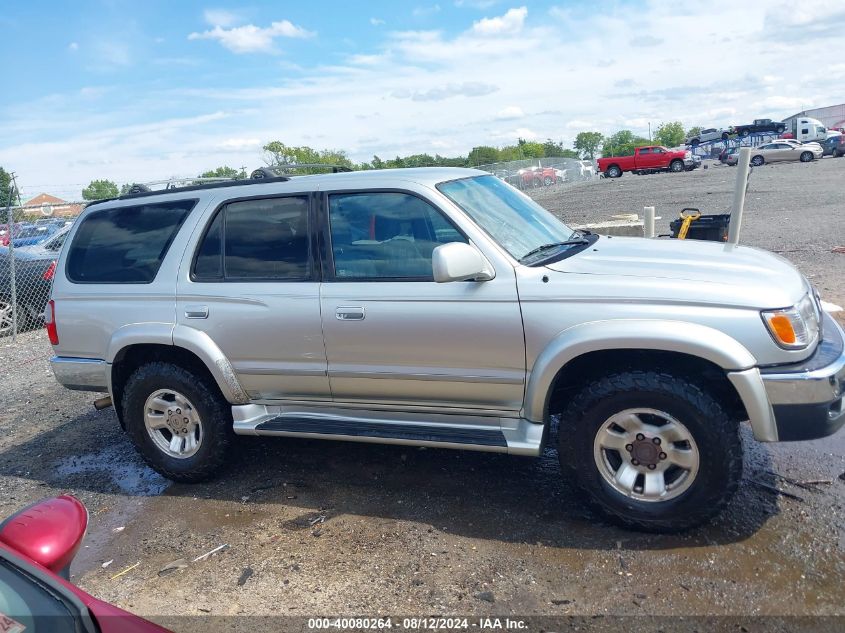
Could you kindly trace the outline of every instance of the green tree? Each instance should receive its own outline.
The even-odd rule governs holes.
[[[655,143],[671,148],[677,146],[682,145],[685,137],[684,127],[680,121],[672,121],[674,122],[661,123],[657,128],[654,134],[654,139]]]
[[[696,126],[689,128],[686,133],[686,138],[691,138],[700,135],[702,130],[701,126]]]
[[[500,161],[499,151],[497,148],[489,146],[477,146],[471,150],[467,158],[467,164],[472,167],[498,162]]]
[[[247,176],[245,169],[237,170],[228,166],[221,166],[215,169],[200,173],[199,178],[219,178],[242,179],[246,178]]]
[[[0,167],[0,206],[4,211],[10,200],[10,194],[13,186],[11,174],[10,174]],[[19,193],[15,191],[11,201],[12,206],[18,205],[20,204]]]
[[[580,156],[574,151],[564,147],[562,142],[555,142],[548,138],[543,144],[544,154],[545,157],[559,157],[576,159]]]
[[[114,182],[107,180],[92,180],[87,187],[82,190],[82,196],[84,200],[91,201],[118,197],[119,193],[119,189]]]
[[[621,130],[610,136],[605,138],[602,147],[602,156],[621,156],[632,155],[637,147],[646,146],[653,144],[649,140],[642,137],[635,136],[630,130]]]
[[[288,146],[279,141],[272,141],[263,146],[266,163],[272,168],[283,168],[287,165],[308,164],[325,164],[346,167],[351,169],[355,167],[344,150],[327,149],[317,150],[307,146]],[[300,168],[298,173],[320,173],[325,172],[325,168],[318,167],[314,168]]]
[[[517,145],[521,151],[524,158],[541,158],[545,157],[545,149],[543,144],[538,142],[530,141],[520,138],[519,137]]]
[[[579,132],[573,144],[573,146],[579,153],[582,158],[591,160],[595,158],[604,139],[603,135],[598,132]]]

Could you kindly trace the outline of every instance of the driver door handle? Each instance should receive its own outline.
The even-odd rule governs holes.
[[[363,307],[340,306],[336,308],[336,318],[341,321],[358,320],[364,320],[365,316],[365,311]]]

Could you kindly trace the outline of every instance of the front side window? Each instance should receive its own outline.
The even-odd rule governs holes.
[[[468,215],[515,259],[520,260],[540,247],[549,244],[564,242],[575,238],[579,235],[530,198],[493,176],[480,176],[439,183],[437,188]]]
[[[466,238],[437,210],[428,203],[410,194],[386,192],[331,195],[329,199],[329,216],[335,275],[336,280],[398,279],[433,280],[432,253],[437,246],[452,242],[467,242]]]
[[[190,199],[118,207],[93,211],[83,219],[70,246],[67,265],[67,276],[73,283],[152,283],[171,244],[179,229],[197,201]]]
[[[197,281],[277,280],[298,281],[309,279],[311,275],[308,202],[306,197],[285,197],[232,202],[220,209],[209,226],[198,248],[193,269],[193,278]]]

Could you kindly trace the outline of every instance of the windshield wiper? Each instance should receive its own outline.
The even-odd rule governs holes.
[[[519,259],[519,263],[524,263],[528,258],[541,252],[555,248],[567,246],[581,245],[585,245],[590,243],[588,239],[580,238],[579,239],[575,239],[541,245],[527,253]]]

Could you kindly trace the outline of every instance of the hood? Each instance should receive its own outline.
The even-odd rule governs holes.
[[[762,308],[778,308],[793,305],[809,290],[809,284],[797,269],[786,259],[764,250],[746,246],[732,246],[721,243],[693,240],[632,238],[603,236],[593,246],[572,257],[546,265],[549,269],[564,273],[615,277],[632,292],[644,282],[648,282],[649,292],[662,288],[667,299]]]

